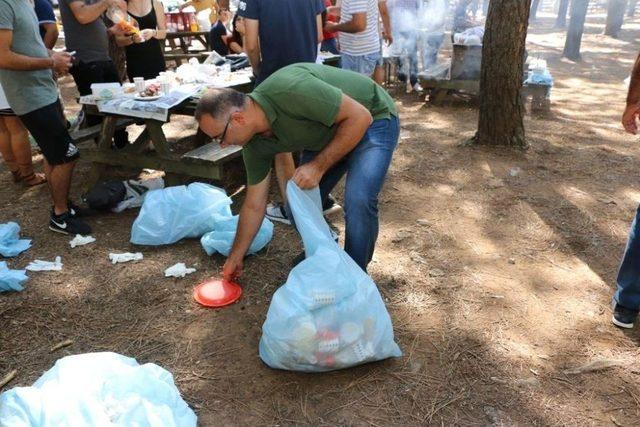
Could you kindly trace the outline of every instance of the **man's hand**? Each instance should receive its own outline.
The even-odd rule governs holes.
[[[383,40],[388,44],[386,45],[391,45],[393,42],[393,37],[391,33],[388,33],[384,31],[382,33]]]
[[[321,179],[324,173],[316,166],[311,162],[300,166],[297,168],[292,178],[298,187],[304,190],[312,189],[319,185]]]
[[[56,74],[61,75],[66,74],[71,67],[73,58],[68,52],[54,52],[51,56],[53,63],[53,67],[52,67]]]
[[[237,257],[233,255],[235,254],[230,254],[225,263],[223,267],[223,276],[224,280],[233,281],[242,276],[243,270],[243,261],[242,257]]]
[[[636,135],[638,130],[637,125],[637,120],[640,115],[640,104],[631,104],[626,106],[622,119],[622,123],[624,127],[627,132]]]

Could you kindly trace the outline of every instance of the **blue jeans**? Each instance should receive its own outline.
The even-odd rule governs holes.
[[[388,119],[380,119],[373,122],[358,145],[346,156],[325,173],[320,183],[320,190],[323,203],[335,186],[346,173],[346,179],[344,199],[345,223],[345,250],[358,265],[366,272],[367,266],[372,259],[379,230],[378,213],[378,195],[382,188],[399,136],[399,118],[392,116]],[[309,163],[319,152],[303,151],[301,158],[301,164]]]
[[[637,211],[636,216],[632,224],[627,245],[619,271],[617,279],[617,290],[614,297],[618,304],[626,308],[634,310],[640,310],[640,206]]]
[[[378,52],[370,54],[356,56],[343,53],[341,55],[341,68],[344,69],[354,71],[367,76],[371,77],[377,64],[381,57],[381,53]]]

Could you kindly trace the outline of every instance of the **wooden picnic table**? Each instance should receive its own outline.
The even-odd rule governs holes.
[[[81,130],[72,135],[77,143],[89,140],[97,140],[97,145],[81,147],[81,156],[93,163],[89,179],[85,183],[86,189],[92,188],[99,180],[108,166],[123,166],[129,168],[163,170],[168,185],[177,185],[187,176],[216,180],[222,179],[225,164],[241,155],[241,146],[222,147],[217,143],[212,141],[199,130],[194,139],[198,147],[185,153],[175,153],[162,127],[170,121],[171,116],[180,115],[193,116],[198,102],[197,98],[189,98],[182,103],[170,109],[168,118],[166,122],[150,119],[145,119],[99,112],[97,106],[85,105],[86,113],[105,116],[102,123],[91,128]],[[140,123],[145,127],[134,142],[121,149],[112,149],[113,136],[116,130]],[[253,82],[232,87],[246,93],[252,90]],[[153,143],[153,150],[149,150],[149,142]]]
[[[199,58],[201,52],[210,51],[210,46],[208,40],[209,33],[204,31],[199,31],[195,32],[189,31],[180,31],[176,32],[167,32],[165,40],[165,49],[164,51],[165,61],[175,61],[177,67],[185,61],[193,57]],[[197,40],[202,46],[202,48],[195,48],[192,44],[192,40]]]

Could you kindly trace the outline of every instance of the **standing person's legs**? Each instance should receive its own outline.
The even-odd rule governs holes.
[[[638,208],[635,219],[632,224],[626,248],[619,271],[617,278],[617,289],[614,296],[615,301],[621,306],[633,311],[637,313],[640,308],[640,208]]]
[[[11,148],[17,165],[19,170],[21,180],[28,186],[34,186],[46,182],[45,174],[39,173],[35,173],[33,167],[31,146],[29,140],[29,133],[17,116],[4,117],[4,122],[9,132],[11,143]]]
[[[70,184],[73,170],[79,155],[78,151],[67,131],[60,102],[56,102],[21,116],[20,117],[24,125],[32,134],[39,146],[45,158],[45,172],[47,176],[53,202],[53,206],[49,228],[55,231],[67,234],[90,234],[91,230],[89,226],[78,218],[70,214],[68,205]]]
[[[374,252],[379,229],[378,214],[378,195],[382,188],[399,136],[399,119],[394,116],[389,119],[375,120],[363,139],[349,155],[345,192],[345,250],[365,272]]]
[[[7,165],[11,173],[12,173],[14,182],[18,182],[20,180],[20,176],[18,167],[16,159],[11,146],[11,137],[8,129],[5,124],[5,120],[6,116],[0,116],[0,154]]]

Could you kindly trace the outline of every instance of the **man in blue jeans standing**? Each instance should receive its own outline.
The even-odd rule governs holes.
[[[617,287],[613,303],[614,312],[612,322],[617,326],[624,328],[632,328],[640,310],[640,207],[632,224],[627,245],[617,277]],[[638,56],[633,69],[628,93],[625,111],[622,118],[622,123],[626,131],[632,134],[638,134],[637,120],[640,115],[640,56]]]
[[[357,73],[323,65],[302,63],[288,66],[274,73],[251,93],[246,95],[230,89],[215,89],[208,92],[200,101],[195,114],[201,130],[224,145],[243,145],[243,155],[248,181],[246,198],[241,209],[238,228],[232,249],[223,269],[224,278],[234,279],[242,273],[243,259],[263,221],[267,204],[272,160],[277,153],[303,151],[302,161],[291,177],[302,190],[320,186],[321,197],[325,198],[345,173],[345,250],[365,272],[372,258],[378,234],[378,196],[385,179],[399,135],[399,120],[394,101],[384,89],[367,77]]]

